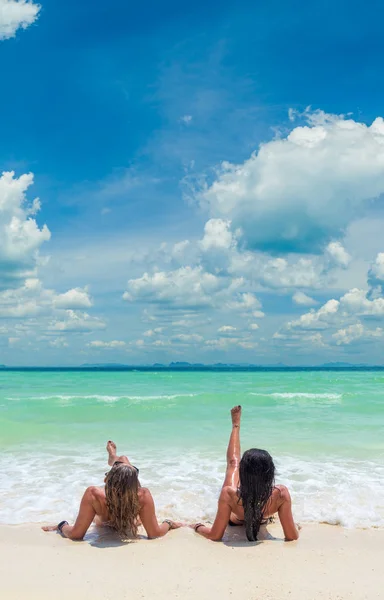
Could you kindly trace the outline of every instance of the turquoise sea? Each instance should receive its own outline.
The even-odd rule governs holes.
[[[300,522],[314,521],[341,524],[348,527],[384,526],[384,371],[228,372],[16,372],[0,371],[0,523],[15,523],[69,520],[75,516],[82,493],[87,486],[102,483],[107,466],[105,444],[109,438],[117,443],[119,452],[127,454],[140,471],[140,479],[153,493],[160,517],[168,516],[192,521],[210,519],[214,516],[225,467],[225,452],[230,429],[229,409],[236,404],[243,405],[242,450],[259,446],[270,451],[278,468],[278,482],[287,484],[292,493],[295,518]]]

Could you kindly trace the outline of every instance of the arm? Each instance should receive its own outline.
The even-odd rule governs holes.
[[[282,502],[278,510],[279,518],[284,532],[285,540],[288,541],[293,541],[299,539],[299,532],[295,524],[292,513],[292,504],[290,494],[288,490],[285,486],[281,486],[280,491]]]
[[[146,531],[148,538],[155,538],[162,537],[168,533],[171,529],[175,529],[181,527],[181,525],[172,521],[172,528],[166,521],[159,525],[156,516],[155,507],[153,498],[149,490],[145,488],[142,488],[142,497],[141,501],[142,507],[140,513],[139,513],[142,524]]]
[[[76,520],[73,526],[67,524],[62,527],[62,535],[72,540],[82,540],[93,520],[96,514],[94,506],[95,496],[95,487],[90,487],[85,492],[81,501],[79,512]]]
[[[218,508],[215,520],[211,528],[202,525],[194,530],[199,534],[213,541],[220,541],[222,538],[229,521],[231,513],[230,496],[232,489],[228,486],[222,488],[218,503]]]

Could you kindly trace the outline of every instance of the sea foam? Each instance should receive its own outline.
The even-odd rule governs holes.
[[[5,453],[0,458],[1,479],[0,485],[1,506],[0,523],[55,522],[64,519],[73,520],[76,516],[81,497],[86,487],[92,485],[102,485],[107,463],[87,445],[73,450],[70,455],[65,455],[63,448],[57,447],[48,453],[36,448],[32,453],[22,447],[17,454]],[[384,467],[380,462],[343,460],[330,457],[326,460],[307,460],[292,456],[281,456],[276,461],[278,472],[277,482],[287,484],[292,496],[294,516],[297,522],[323,522],[351,527],[384,527]],[[154,497],[160,519],[168,517],[192,522],[201,520],[212,521],[215,515],[217,500],[224,476],[225,464],[222,456],[215,453],[181,452],[171,448],[169,452],[161,451],[154,453],[145,450],[131,457],[132,462],[140,467],[141,484],[150,488]]]

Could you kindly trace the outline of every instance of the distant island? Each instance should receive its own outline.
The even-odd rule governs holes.
[[[182,361],[166,364],[156,363],[148,365],[131,365],[116,363],[87,363],[77,366],[51,366],[39,367],[33,366],[23,367],[0,365],[0,370],[9,371],[139,371],[143,372],[166,371],[237,371],[241,372],[276,371],[317,371],[332,370],[336,371],[345,370],[384,370],[384,365],[355,364],[340,362],[334,362],[308,366],[300,365],[288,366],[282,363],[265,365],[259,365],[243,363],[217,363],[213,364],[191,363]]]

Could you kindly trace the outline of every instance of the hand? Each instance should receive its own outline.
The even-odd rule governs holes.
[[[58,530],[57,523],[56,525],[52,525],[44,526],[43,525],[42,530],[47,532],[56,531]]]
[[[186,525],[185,524],[180,522],[171,521],[172,525],[171,529],[174,530],[172,529],[177,529],[182,527]]]

